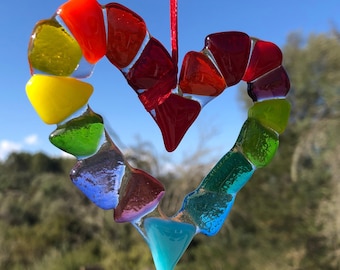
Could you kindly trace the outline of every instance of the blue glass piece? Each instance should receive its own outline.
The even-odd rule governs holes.
[[[181,215],[181,212],[185,212],[184,214],[189,215],[198,228],[199,232],[206,235],[211,236],[215,235],[221,228],[233,205],[235,199],[235,195],[207,191],[201,190],[195,190],[187,195],[185,198],[181,209],[177,215]]]
[[[70,176],[73,183],[96,205],[104,210],[113,209],[117,207],[119,196],[119,190],[122,179],[125,173],[125,166],[123,157],[119,150],[106,147],[110,143],[105,143],[97,153],[88,158],[77,162],[71,171]]]

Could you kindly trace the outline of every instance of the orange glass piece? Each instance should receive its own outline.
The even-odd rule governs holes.
[[[223,77],[208,57],[204,54],[200,52],[195,52],[191,51],[186,54],[184,58],[180,74],[179,83],[180,88],[183,93],[202,95],[209,96],[218,96],[226,87],[226,83]]]
[[[270,71],[278,67],[282,64],[282,53],[279,47],[273,43],[261,40],[257,40],[254,46],[250,60],[247,68],[242,80],[247,81],[245,82],[250,82]]]
[[[146,25],[143,19],[137,14],[125,7],[117,3],[110,3],[105,6],[107,13],[108,37],[107,50],[106,55],[110,62],[116,66],[116,67],[121,69],[129,65],[139,50],[145,38],[147,31]]]
[[[58,12],[57,12],[78,42],[83,52],[83,54],[87,61],[94,64],[106,54],[106,34],[102,9],[98,2],[95,0],[70,0],[58,8]]]

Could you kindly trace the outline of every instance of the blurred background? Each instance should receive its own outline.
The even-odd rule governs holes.
[[[209,3],[193,3],[189,1],[179,1],[179,34],[180,62],[187,50],[202,50],[205,36],[214,32],[237,30],[277,44],[283,51],[285,67],[291,79],[291,89],[288,95],[292,110],[288,129],[280,136],[280,147],[273,161],[266,168],[257,170],[251,180],[239,193],[234,206],[222,229],[217,236],[210,238],[200,235],[196,236],[179,263],[176,269],[218,270],[223,269],[287,269],[291,270],[314,269],[340,270],[340,183],[339,179],[340,149],[337,137],[340,130],[340,3],[336,1],[286,1],[283,5],[262,0],[253,3],[217,0]],[[154,269],[152,258],[143,239],[130,224],[117,224],[113,222],[112,211],[103,211],[91,204],[72,184],[67,175],[76,161],[51,146],[47,137],[56,127],[46,125],[41,121],[29,103],[25,94],[25,84],[30,77],[27,59],[27,46],[33,27],[38,20],[51,17],[63,1],[49,1],[35,0],[14,6],[10,3],[2,3],[3,13],[0,19],[3,30],[0,40],[1,48],[1,79],[0,182],[0,269],[75,269],[120,269]],[[207,105],[178,148],[174,153],[166,153],[159,130],[123,77],[107,60],[103,59],[96,67],[93,76],[86,80],[96,87],[90,103],[95,111],[103,115],[115,141],[133,165],[150,173],[165,184],[167,192],[161,207],[170,216],[180,208],[184,196],[195,188],[214,165],[232,146],[247,115],[247,109],[251,104],[244,84],[229,88]],[[170,50],[169,8],[167,1],[152,0],[138,1],[125,0],[120,2],[133,10],[143,17],[151,34],[158,39]]]

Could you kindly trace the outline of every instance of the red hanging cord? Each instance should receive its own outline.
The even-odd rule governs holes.
[[[171,41],[172,55],[172,59],[176,66],[178,65],[178,5],[177,0],[170,0],[170,16],[171,36]]]

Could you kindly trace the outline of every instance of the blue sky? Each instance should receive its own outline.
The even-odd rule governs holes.
[[[151,141],[154,145],[157,153],[171,159],[179,160],[198,147],[202,135],[212,138],[205,138],[207,144],[215,149],[215,154],[220,157],[231,148],[246,117],[246,112],[237,99],[237,87],[228,88],[224,93],[206,106],[175,152],[167,154],[164,148],[160,131],[149,114],[145,112],[136,95],[129,87],[121,74],[104,58],[96,65],[94,73],[87,81],[93,84],[95,91],[89,102],[93,110],[102,115],[123,144],[116,142],[121,147],[132,145],[136,142],[137,135],[141,140]],[[288,34],[292,32],[301,32],[305,37],[312,33],[328,32],[333,24],[340,29],[340,0],[305,0],[267,1],[263,0],[253,1],[240,0],[236,1],[219,0],[203,1],[187,1],[179,0],[179,67],[185,53],[190,50],[198,51],[202,49],[205,36],[213,32],[238,30],[261,39],[272,41],[282,47],[285,43]],[[10,1],[1,2],[2,14],[0,20],[2,27],[2,33],[0,37],[1,59],[1,86],[0,113],[1,117],[0,144],[0,160],[5,158],[9,152],[22,150],[32,152],[41,151],[53,155],[60,155],[61,151],[53,147],[48,140],[48,136],[56,127],[44,124],[34,111],[25,94],[25,85],[30,77],[27,59],[27,46],[31,32],[36,22],[50,17],[64,1],[58,0],[32,0],[14,4]],[[168,0],[125,0],[120,2],[143,17],[151,34],[170,49],[169,10]],[[110,1],[100,1],[102,5]]]

